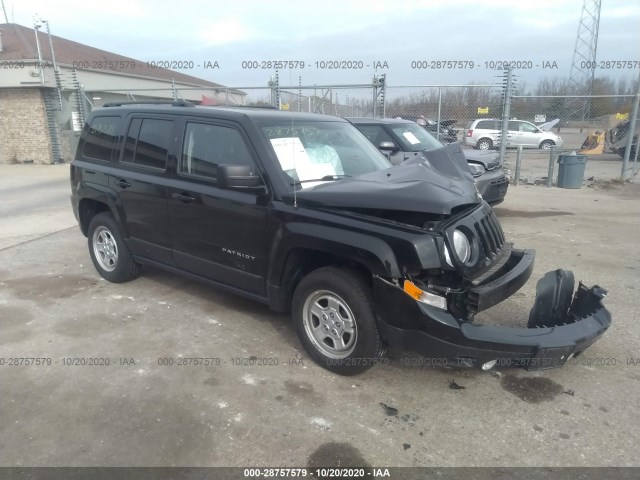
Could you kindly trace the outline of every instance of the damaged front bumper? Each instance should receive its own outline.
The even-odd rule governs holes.
[[[581,282],[574,294],[572,273],[563,269],[548,273],[538,282],[535,305],[531,311],[527,328],[480,325],[457,317],[450,312],[414,300],[398,286],[379,278],[374,278],[374,295],[381,334],[390,347],[411,350],[433,360],[434,365],[453,365],[477,367],[487,370],[494,367],[518,367],[530,370],[539,370],[560,367],[573,357],[580,354],[603,334],[611,324],[611,315],[601,302],[607,291],[597,286],[588,289]],[[475,313],[490,307],[511,296],[527,281],[533,268],[534,252],[526,250],[513,250],[501,273],[493,280],[470,289],[466,298],[470,310]]]

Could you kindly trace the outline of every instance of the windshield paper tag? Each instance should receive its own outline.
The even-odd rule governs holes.
[[[280,163],[281,167],[284,171],[294,170],[297,163],[308,163],[309,159],[306,151],[302,143],[298,137],[286,137],[284,138],[276,138],[270,140]]]
[[[283,170],[289,174],[293,173],[298,181],[302,181],[321,178],[327,176],[332,176],[343,173],[339,158],[336,152],[332,147],[325,145],[312,146],[306,149],[298,137],[287,137],[285,138],[279,138],[270,140]]]
[[[403,136],[413,145],[415,145],[420,143],[420,140],[411,132],[403,132]]]

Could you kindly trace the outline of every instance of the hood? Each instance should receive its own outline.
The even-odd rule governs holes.
[[[480,199],[466,161],[458,144],[450,144],[440,149],[424,152],[398,166],[354,177],[328,182],[296,192],[298,204],[346,209],[371,209],[421,212],[450,215],[453,208],[462,205],[479,203]],[[294,194],[288,194],[286,198],[292,198]]]
[[[457,123],[457,120],[441,120],[440,123],[440,127],[447,127],[455,123]],[[431,126],[435,126],[439,123],[437,121],[429,119],[426,120],[428,126],[429,125]]]
[[[467,161],[477,162],[482,163],[487,170],[492,170],[496,168],[500,165],[498,152],[494,151],[487,151],[471,149],[464,149],[463,153]]]
[[[537,127],[546,132],[551,130],[555,125],[559,123],[559,119],[558,118],[551,121],[537,125]]]
[[[457,123],[457,120],[441,120],[440,122],[440,126],[443,127],[447,127],[455,123]]]

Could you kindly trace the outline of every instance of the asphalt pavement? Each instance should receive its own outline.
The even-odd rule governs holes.
[[[609,289],[605,302],[613,316],[613,325],[603,338],[573,362],[560,369],[531,373],[520,370],[481,372],[425,365],[420,356],[393,354],[385,362],[356,377],[340,377],[318,367],[304,352],[286,315],[276,315],[262,305],[156,269],[145,268],[140,278],[127,284],[110,284],[97,275],[69,205],[68,166],[0,166],[0,403],[0,466],[327,466],[639,466],[640,433],[640,310],[638,299],[640,272],[640,185],[612,183],[617,167],[590,162],[586,169],[604,168],[603,173],[591,186],[576,190],[529,186],[511,187],[504,204],[495,209],[509,239],[517,246],[537,249],[534,277],[518,294],[479,317],[479,322],[513,325],[525,323],[533,302],[536,279],[558,267],[573,268],[577,279]]]

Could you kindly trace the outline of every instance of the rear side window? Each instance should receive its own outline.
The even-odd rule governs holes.
[[[478,123],[476,127],[478,129],[497,130],[501,129],[497,121],[493,120],[485,120],[478,122]]]
[[[118,127],[122,118],[115,116],[97,116],[92,119],[90,124],[85,127],[82,155],[86,157],[109,162],[116,145],[118,134]]]
[[[135,118],[131,121],[125,142],[122,162],[130,163],[141,166],[159,169],[165,169],[169,143],[172,137],[173,121],[161,119],[147,119]]]

